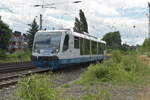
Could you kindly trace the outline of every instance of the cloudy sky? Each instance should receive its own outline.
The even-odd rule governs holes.
[[[147,4],[150,0],[81,0],[82,2],[77,4],[73,3],[76,0],[0,0],[0,16],[2,16],[2,20],[8,24],[11,28],[11,29],[19,31],[26,33],[29,27],[28,26],[33,20],[35,17],[37,21],[39,24],[39,15],[42,14],[43,16],[43,27],[48,29],[52,29],[53,27],[58,28],[62,27],[67,28],[72,28],[74,24],[74,17],[78,17],[79,9],[82,9],[85,13],[89,27],[89,33],[95,36],[102,38],[105,33],[112,31],[118,31],[118,29],[121,33],[123,43],[126,43],[131,45],[142,44],[145,38],[148,37],[148,15],[147,17],[148,9]],[[47,7],[56,7],[56,9],[52,8],[45,8],[41,9],[40,7],[35,7],[33,6],[39,4],[50,5]]]

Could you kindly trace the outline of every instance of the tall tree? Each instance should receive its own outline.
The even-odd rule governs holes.
[[[88,33],[88,26],[84,12],[80,9],[79,15],[80,17],[81,27],[81,31],[84,32]]]
[[[117,32],[110,32],[105,35],[102,40],[106,41],[106,46],[111,49],[120,49],[121,47],[121,36],[119,31],[115,31]]]
[[[76,32],[81,33],[81,24],[80,20],[76,17],[75,16],[75,21],[73,30]]]
[[[5,50],[8,48],[9,44],[9,43],[11,36],[12,31],[7,24],[5,24],[1,19],[0,22],[0,49]]]
[[[76,32],[84,34],[83,33],[83,32],[87,32],[88,34],[88,25],[86,19],[86,18],[83,11],[80,9],[79,13],[80,21],[76,16],[73,30]]]
[[[31,49],[33,45],[33,43],[34,37],[36,33],[39,29],[39,27],[35,19],[34,19],[32,23],[33,24],[29,24],[30,27],[28,33],[29,33],[28,36],[29,41],[28,42],[28,47]]]

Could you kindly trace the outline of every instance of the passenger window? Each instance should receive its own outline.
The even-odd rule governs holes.
[[[90,40],[86,39],[84,39],[84,43],[85,47],[84,53],[85,55],[89,55],[90,53]]]
[[[82,38],[80,38],[80,55],[84,55],[84,39]]]
[[[79,37],[74,37],[74,48],[79,49]]]
[[[63,51],[66,51],[69,47],[69,35],[66,35],[64,41],[63,47]]]
[[[92,48],[92,53],[93,55],[97,54],[97,42],[96,41],[92,41],[92,46],[91,50]]]

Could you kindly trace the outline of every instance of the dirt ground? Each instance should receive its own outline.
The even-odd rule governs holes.
[[[149,57],[145,55],[140,55],[141,60],[142,60],[147,64],[150,66],[150,57]]]
[[[143,92],[144,93],[139,94],[139,96],[140,100],[150,100],[150,85],[148,86],[146,86]],[[150,57],[149,57],[145,55],[141,55],[140,57],[145,63],[149,65],[150,68]]]

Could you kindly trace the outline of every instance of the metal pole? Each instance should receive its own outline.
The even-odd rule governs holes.
[[[40,14],[40,30],[42,30],[42,14]]]
[[[148,29],[149,39],[150,37],[150,3],[148,2],[149,14],[149,22]]]

